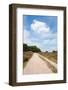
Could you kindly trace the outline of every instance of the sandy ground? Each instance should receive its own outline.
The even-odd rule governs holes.
[[[41,74],[52,73],[52,70],[48,67],[47,62],[48,61],[45,61],[40,58],[38,53],[34,53],[32,57],[27,64],[24,69],[24,74]]]

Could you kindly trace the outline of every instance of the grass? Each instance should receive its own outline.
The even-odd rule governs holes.
[[[24,52],[23,55],[23,67],[25,67],[31,57],[33,53],[32,51],[26,51],[28,52]]]
[[[57,63],[57,52],[46,52],[48,53],[44,52],[40,52],[39,54],[47,58],[55,63]]]

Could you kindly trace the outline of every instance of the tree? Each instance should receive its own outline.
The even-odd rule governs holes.
[[[58,52],[54,50],[51,52],[56,53]]]
[[[23,44],[23,50],[26,51],[38,52],[42,52],[41,51],[38,47],[34,46],[28,46],[27,44]]]
[[[29,46],[29,50],[35,52],[41,52],[41,50],[35,46]]]
[[[28,51],[28,47],[27,44],[23,44],[23,51]]]
[[[48,53],[48,51],[44,52],[47,53]]]

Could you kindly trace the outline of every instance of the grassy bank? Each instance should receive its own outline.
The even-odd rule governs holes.
[[[55,63],[57,63],[57,52],[39,52],[39,54],[47,58]]]
[[[31,51],[26,51],[28,52],[24,52],[23,55],[23,67],[25,67],[29,60],[32,56],[33,52]]]

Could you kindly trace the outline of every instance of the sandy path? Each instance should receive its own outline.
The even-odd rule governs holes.
[[[27,64],[24,69],[24,74],[41,74],[48,73],[52,73],[52,70],[48,67],[47,62],[41,59],[37,53],[34,53],[32,57]]]

